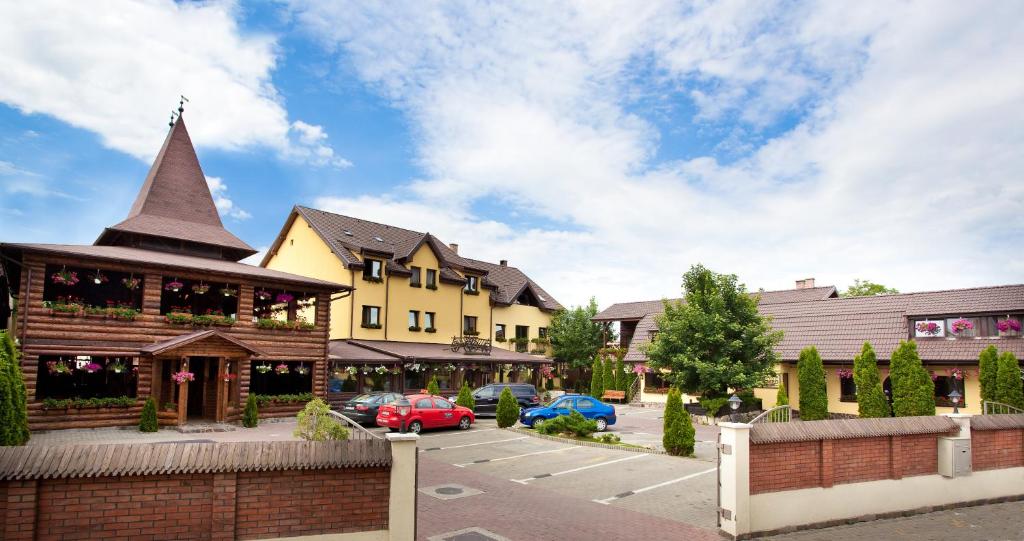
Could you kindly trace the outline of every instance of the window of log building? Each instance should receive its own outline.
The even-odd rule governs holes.
[[[258,360],[252,362],[250,376],[250,393],[261,395],[277,395],[307,393],[312,391],[312,375],[314,363],[312,362]]]
[[[137,371],[132,357],[66,356],[52,356],[44,355],[39,357],[38,375],[36,394],[37,399],[74,399],[136,397]]]
[[[230,283],[196,280],[172,276],[164,276],[162,281],[161,296],[161,315],[173,312],[188,313],[195,315],[219,315],[228,317],[237,318],[239,285]]]
[[[76,303],[86,307],[115,308],[131,308],[141,311],[143,286],[143,276],[139,274],[111,271],[99,268],[74,267],[58,265],[47,265],[43,293],[43,300],[48,303]]]
[[[268,319],[291,322],[301,322],[311,324],[315,323],[316,315],[316,293],[311,293],[280,289],[256,287],[254,291],[253,304],[253,320]]]

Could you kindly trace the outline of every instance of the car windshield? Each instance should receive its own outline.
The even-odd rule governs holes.
[[[356,402],[365,402],[370,401],[374,398],[369,394],[364,394],[366,393],[358,395],[357,396],[351,399],[351,401]]]

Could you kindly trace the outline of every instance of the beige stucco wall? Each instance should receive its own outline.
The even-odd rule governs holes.
[[[509,306],[495,306],[493,312],[493,323],[490,327],[490,338],[494,341],[496,325],[501,324],[506,325],[506,338],[514,338],[516,325],[528,326],[528,338],[532,340],[539,337],[539,328],[545,328],[550,329],[552,313],[542,311],[536,307],[514,304]],[[495,347],[511,350],[516,350],[513,342],[494,342]],[[538,346],[530,342],[528,346],[528,351],[532,350]],[[545,355],[550,355],[551,351],[547,346]]]

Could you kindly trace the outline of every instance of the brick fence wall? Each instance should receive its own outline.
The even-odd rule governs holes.
[[[972,430],[971,434],[972,442],[972,468],[977,471],[1024,466],[1024,429],[1009,429],[1005,430]]]

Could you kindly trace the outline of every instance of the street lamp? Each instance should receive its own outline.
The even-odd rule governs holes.
[[[411,404],[407,397],[403,396],[395,402],[396,412],[399,417],[400,425],[399,429],[400,433],[406,433],[407,429],[406,421],[411,411]]]
[[[739,408],[743,401],[739,398],[734,393],[728,400],[729,406],[731,411],[730,416],[732,422],[736,422],[736,414]]]
[[[952,403],[954,408],[953,413],[956,414],[958,413],[958,405],[962,396],[955,388],[949,393],[948,398]]]

